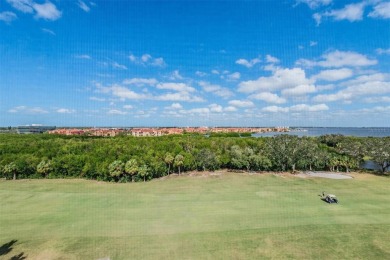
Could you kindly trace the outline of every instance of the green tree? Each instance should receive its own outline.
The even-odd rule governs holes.
[[[139,166],[138,174],[143,178],[144,182],[146,181],[146,175],[147,177],[150,173],[149,168],[148,166],[144,164],[144,166],[143,164],[140,168]]]
[[[43,160],[37,165],[37,172],[45,177],[53,170],[53,168],[50,160],[47,161]]]
[[[174,161],[174,157],[168,152],[169,153],[166,153],[164,160],[164,161],[168,166],[168,175],[169,177],[170,173],[171,166]]]
[[[180,154],[179,154],[175,156],[174,163],[177,168],[178,166],[179,176],[181,173],[181,166],[183,165],[184,161],[184,157]]]
[[[4,166],[3,170],[5,174],[9,175],[13,175],[13,180],[16,180],[17,176],[17,175],[19,172],[19,170],[16,164],[17,163],[12,162]]]
[[[207,148],[204,148],[199,151],[196,157],[197,165],[200,168],[204,171],[207,169],[207,170],[211,170],[213,171],[219,168],[220,164],[218,157],[216,156],[214,152]]]
[[[138,172],[139,168],[138,163],[136,159],[131,159],[126,162],[125,167],[124,169],[126,173],[130,175],[132,179],[132,182],[134,182],[134,174],[135,176]]]
[[[114,178],[117,180],[118,180],[120,176],[124,173],[124,163],[118,159],[110,164],[108,168],[109,168],[109,174]]]

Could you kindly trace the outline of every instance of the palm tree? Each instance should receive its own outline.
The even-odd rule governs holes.
[[[139,167],[137,162],[136,159],[130,159],[130,160],[126,162],[125,167],[125,172],[130,175],[131,175],[132,179],[132,182],[134,182],[134,175],[139,171]]]
[[[147,165],[143,165],[139,168],[138,172],[141,177],[143,177],[145,183],[146,179],[146,176],[150,175],[149,174],[149,169]]]
[[[177,154],[174,160],[175,164],[178,168],[179,172],[179,176],[181,172],[180,169],[181,171],[181,167],[184,163],[184,157],[182,155],[178,154],[178,156]]]
[[[168,163],[168,177],[170,173],[170,168],[172,164],[174,161],[174,157],[168,152],[165,157],[164,160],[167,165]]]

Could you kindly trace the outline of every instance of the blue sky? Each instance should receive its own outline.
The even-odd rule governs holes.
[[[333,0],[233,1],[123,1],[0,0],[0,126],[35,124],[65,126],[390,126],[390,0],[371,0],[339,1]]]

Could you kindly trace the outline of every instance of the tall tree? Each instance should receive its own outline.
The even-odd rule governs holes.
[[[16,164],[17,163],[12,162],[4,166],[3,170],[5,174],[13,175],[13,180],[16,180],[18,172],[19,172],[19,170]]]
[[[142,177],[143,177],[144,183],[146,180],[146,176],[147,176],[151,173],[149,172],[149,168],[148,166],[144,164],[144,166],[143,164],[140,168],[139,166],[138,174]]]
[[[53,168],[50,160],[47,161],[43,160],[37,165],[37,172],[45,177],[53,170]]]
[[[174,161],[174,157],[168,152],[169,153],[166,153],[164,160],[165,162],[168,166],[168,175],[169,177],[170,173],[171,166]]]
[[[178,167],[179,175],[181,174],[181,166],[183,165],[184,161],[184,157],[180,154],[179,154],[175,156],[174,162],[177,167]]]
[[[126,162],[125,167],[124,169],[126,173],[130,175],[132,179],[132,182],[134,182],[134,175],[136,175],[139,169],[138,163],[136,159],[131,159]]]
[[[117,180],[119,180],[119,177],[123,174],[124,170],[124,163],[118,159],[110,164],[108,168],[109,168],[109,172],[111,176],[115,178]]]

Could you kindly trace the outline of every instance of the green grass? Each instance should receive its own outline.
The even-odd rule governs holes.
[[[4,247],[0,247],[0,259],[6,259],[22,253],[29,259],[97,259],[101,258],[118,259],[283,259],[287,258],[320,259],[390,259],[390,178],[367,175],[357,175],[351,180],[336,180],[315,178],[301,179],[292,176],[229,174],[219,176],[199,177],[184,176],[142,183],[116,184],[82,180],[34,180],[0,181],[0,246],[17,239],[7,254]],[[323,191],[338,195],[341,202],[337,206],[323,203],[317,195]]]

